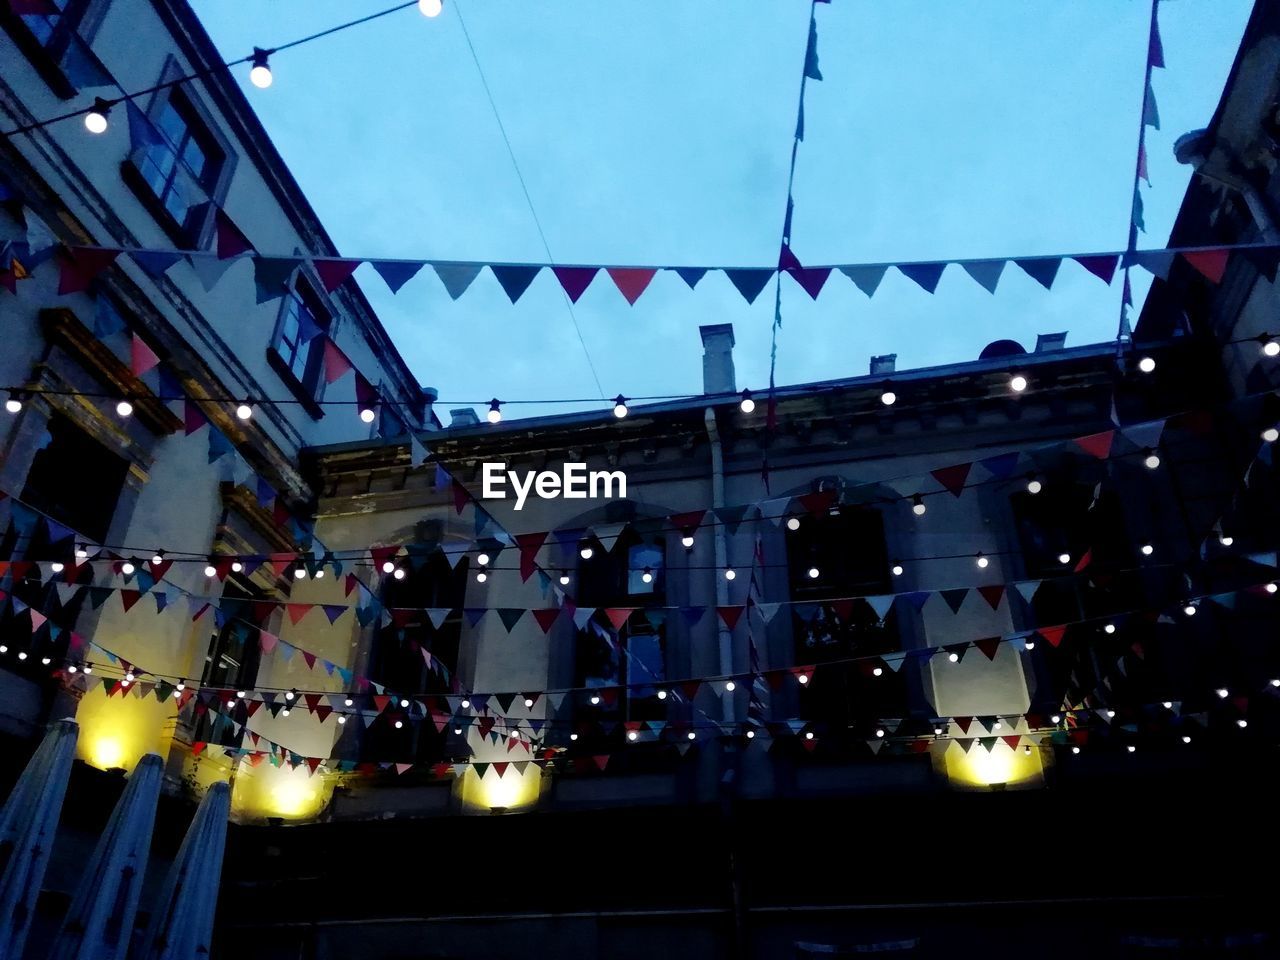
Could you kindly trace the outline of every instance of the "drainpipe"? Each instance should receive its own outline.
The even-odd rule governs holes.
[[[1238,193],[1244,200],[1265,241],[1270,244],[1280,244],[1280,233],[1264,199],[1257,189],[1244,177],[1230,170],[1232,160],[1224,143],[1220,141],[1211,142],[1209,132],[1203,129],[1190,132],[1179,137],[1174,146],[1175,159],[1180,163],[1190,165],[1195,173],[1205,180]],[[1217,150],[1227,155],[1226,163],[1209,163],[1211,150]]]
[[[718,510],[725,505],[725,488],[723,452],[714,407],[707,407],[704,416],[711,452],[712,507]],[[729,606],[729,585],[722,572],[728,567],[726,530],[722,524],[717,523],[714,528],[715,569],[713,573],[715,584],[717,606]],[[733,674],[732,634],[717,615],[720,674],[725,675]],[[734,696],[721,697],[723,720],[734,720]]]

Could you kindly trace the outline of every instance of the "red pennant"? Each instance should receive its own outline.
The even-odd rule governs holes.
[[[963,463],[931,471],[933,477],[947,490],[955,497],[961,496],[973,463]]]
[[[303,657],[304,661],[309,669],[314,669],[317,657],[314,653],[304,650],[300,650]]]
[[[390,703],[392,698],[387,695],[383,695],[379,694],[372,697],[376,708],[379,713],[383,712]]]
[[[815,517],[819,517],[827,513],[834,504],[836,499],[836,490],[824,490],[798,497],[797,502],[808,512]]]
[[[692,533],[701,523],[705,515],[706,510],[698,510],[669,516],[668,520],[674,528],[686,534]]]
[[[1074,258],[1080,265],[1107,284],[1111,283],[1120,257],[1113,255],[1082,256]],[[1145,168],[1145,150],[1142,154],[1141,165]],[[1139,175],[1145,175],[1144,168]]]
[[[583,293],[590,284],[598,271],[599,267],[562,267],[558,266],[553,268],[554,273],[571,301],[576,304]]]
[[[615,631],[620,630],[627,621],[635,608],[606,608],[603,610]]]
[[[286,607],[291,624],[297,625],[311,610],[313,606],[312,604],[294,603],[286,603]]]
[[[1083,450],[1098,459],[1104,459],[1109,456],[1115,435],[1116,430],[1110,430],[1078,439],[1073,442]]]
[[[131,336],[131,370],[134,375],[139,377],[153,369],[159,364],[159,358],[152,349],[136,333]]]
[[[717,612],[727,628],[732,631],[735,627],[741,616],[745,608],[742,604],[732,606],[721,606],[717,607]]]
[[[617,287],[629,304],[633,305],[647,287],[656,273],[656,268],[623,268],[611,267],[606,269]]]
[[[544,634],[548,632],[559,616],[560,612],[560,608],[549,608],[547,609],[535,609],[531,611],[534,617]]]
[[[1004,594],[1004,585],[989,585],[977,587],[977,591],[986,601],[993,610],[998,609]]]
[[[350,360],[336,344],[333,340],[326,338],[324,343],[323,364],[324,377],[326,384],[332,384],[354,368]]]
[[[252,244],[244,234],[222,209],[217,209],[215,216],[216,254],[218,259],[230,259],[254,249]]]
[[[287,570],[297,560],[297,555],[293,553],[275,553],[270,556],[269,561],[277,578],[283,577]]]
[[[67,249],[59,261],[60,271],[58,294],[62,295],[86,291],[93,279],[110,267],[120,254],[121,250],[86,247],[72,247]]]
[[[307,757],[309,758],[305,758],[307,766],[313,775],[321,763],[321,758]]]
[[[127,613],[138,601],[142,595],[140,591],[129,589],[120,589],[120,597],[123,608]]]
[[[502,778],[509,766],[509,761],[501,761],[492,763],[492,767],[496,772],[499,778]]]
[[[536,569],[536,556],[548,533],[544,531],[516,535],[515,539],[520,553],[520,573],[522,582],[526,582]]]
[[[832,601],[831,605],[833,613],[842,622],[848,623],[851,620],[855,604],[855,601],[851,599],[844,599],[840,600]]]
[[[327,292],[332,292],[343,282],[350,277],[362,261],[358,260],[314,260],[313,265],[322,285]]]
[[[1007,735],[1000,738],[1011,750],[1016,750],[1020,743],[1021,739],[1021,735],[1013,734],[1015,735]]]
[[[599,770],[604,771],[610,759],[609,755],[595,755],[592,759]]]
[[[456,513],[461,515],[466,505],[471,498],[465,487],[456,480],[453,480],[451,484],[454,505]]]
[[[1038,628],[1036,632],[1046,640],[1051,646],[1055,647],[1059,646],[1065,633],[1066,627],[1064,624],[1059,626]]]
[[[960,728],[963,733],[967,734],[973,721],[973,717],[969,716],[964,717],[957,717],[953,718],[953,722]]]
[[[202,741],[196,741],[191,744],[191,749],[193,756],[199,756],[203,751],[207,745],[207,743]]]
[[[349,597],[353,591],[357,588],[359,581],[355,574],[349,573],[345,575],[344,592],[344,596]]]
[[[1092,561],[1092,552],[1089,548],[1082,556],[1074,568],[1074,573],[1080,573],[1089,566]]]
[[[1001,637],[989,637],[974,641],[974,645],[990,660],[993,660],[999,649],[1001,641]]]
[[[1182,255],[1189,264],[1211,282],[1215,284],[1220,283],[1225,273],[1230,251],[1225,249],[1194,252],[1184,252]]]
[[[310,713],[315,713],[316,709],[322,702],[325,695],[316,693],[310,693],[302,695]]]
[[[371,547],[370,552],[374,565],[378,572],[382,572],[383,565],[388,561],[393,559],[400,551],[400,545],[390,545],[392,546]]]

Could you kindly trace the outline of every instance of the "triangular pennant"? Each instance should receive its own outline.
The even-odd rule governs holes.
[[[555,622],[562,611],[558,608],[548,608],[546,609],[535,609],[531,611],[540,628],[544,634],[548,633],[551,627]]]
[[[918,263],[898,264],[897,267],[900,272],[930,294],[934,293],[947,264],[946,262],[937,262],[935,263]]]
[[[672,268],[683,281],[688,285],[690,289],[695,289],[698,283],[707,272],[707,268],[701,267],[680,267],[676,268]]]
[[[378,274],[393,294],[397,294],[405,284],[420,272],[425,263],[421,261],[389,260],[373,260],[369,263]],[[477,273],[480,269],[477,265],[475,269]]]
[[[517,302],[541,270],[540,266],[517,265],[513,264],[499,265],[490,265],[490,269],[513,304]]]
[[[953,613],[958,614],[969,592],[969,588],[956,588],[939,591],[939,594],[946,603]]]
[[[656,273],[656,268],[627,268],[611,267],[606,270],[617,288],[629,304],[633,305],[644,292]]]
[[[1061,258],[1027,258],[1025,259],[1015,259],[1014,263],[1046,289],[1051,289],[1062,263]]]
[[[1007,262],[1003,260],[980,260],[976,261],[963,261],[959,263],[968,275],[990,293],[994,294]]]
[[[963,463],[931,471],[931,475],[947,490],[955,497],[960,497],[963,492],[972,463]]]
[[[765,286],[774,275],[775,270],[764,268],[743,268],[741,269],[725,269],[724,273],[748,304],[753,303]]]
[[[496,612],[507,631],[509,633],[526,612],[524,608],[497,608]]]
[[[1219,284],[1225,273],[1230,253],[1228,249],[1217,249],[1182,253],[1183,258],[1198,272],[1214,284]]]
[[[988,637],[974,641],[974,646],[978,648],[990,661],[994,659],[1000,647],[1001,641],[1001,637]]]
[[[1118,255],[1112,254],[1085,256],[1079,256],[1072,258],[1080,265],[1108,285],[1112,282],[1119,260]]]
[[[571,302],[576,304],[582,295],[595,277],[599,269],[598,267],[578,267],[554,266],[552,270]]]
[[[275,299],[283,297],[288,291],[288,283],[302,261],[298,258],[268,257],[259,257],[254,259],[254,277],[256,292],[256,302],[260,304]]]
[[[721,606],[717,607],[717,611],[726,628],[732,631],[736,626],[745,608],[743,605],[733,605],[731,606]]]
[[[1004,595],[1005,588],[1004,585],[988,585],[976,587],[977,591],[994,611],[998,608]]]
[[[1110,454],[1116,430],[1108,430],[1097,434],[1075,439],[1074,443],[1087,453],[1098,459],[1106,459]]]
[[[872,297],[878,288],[888,268],[887,265],[856,266],[850,265],[839,267],[840,271],[848,277],[867,297]]]

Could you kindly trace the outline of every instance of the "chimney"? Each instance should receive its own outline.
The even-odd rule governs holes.
[[[1040,353],[1064,349],[1068,331],[1059,333],[1045,334],[1038,335],[1034,353]]]
[[[450,428],[463,428],[478,425],[479,420],[474,410],[469,407],[450,409]]]
[[[713,394],[736,393],[736,382],[732,351],[735,341],[732,323],[703,325],[699,328],[704,349],[703,362],[703,394]]]
[[[436,429],[434,418],[433,404],[438,400],[438,390],[433,387],[422,387],[421,392],[423,400],[423,407],[422,420],[424,427],[428,430],[432,430]]]
[[[872,356],[870,360],[870,375],[875,376],[886,376],[894,373],[896,366],[896,354],[886,354],[888,355]]]

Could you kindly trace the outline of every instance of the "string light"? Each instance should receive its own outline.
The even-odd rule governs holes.
[[[180,677],[174,688],[179,692],[185,691],[186,687],[185,680]],[[85,672],[90,672],[90,665],[86,664]]]
[[[597,706],[601,703],[601,699],[598,694],[593,694],[590,698],[590,702],[593,706]]]
[[[1154,545],[1148,542],[1142,544],[1139,551],[1145,556],[1151,556],[1154,552]]]
[[[394,728],[398,730],[403,728],[403,721],[397,719],[394,723]]]
[[[344,698],[344,705],[347,707],[352,707],[354,704],[354,699],[349,695]]]
[[[1079,755],[1081,752],[1081,748],[1078,746],[1073,746],[1071,749],[1071,753],[1074,755]]]
[[[46,666],[50,665],[52,661],[50,657],[46,656],[41,659],[42,665]]]
[[[582,560],[587,560],[591,559],[594,553],[593,548],[589,545],[585,544],[580,547],[579,554]]]
[[[1188,603],[1184,608],[1184,614],[1188,617],[1196,616],[1197,608],[1194,603]]]
[[[902,576],[904,573],[904,568],[900,562],[895,561],[892,566],[891,571],[894,576]]]
[[[623,395],[619,395],[615,398],[613,410],[614,416],[619,419],[625,418],[628,414],[628,408],[626,403],[626,399]]]
[[[129,400],[125,399],[121,399],[116,406],[116,411],[119,416],[123,418],[127,418],[131,416],[133,412],[133,406]]]
[[[442,12],[443,6],[443,0],[418,0],[418,10],[425,16],[429,18],[433,18],[437,16]]]
[[[1032,755],[1032,748],[1030,744],[1026,744],[1028,745],[1024,745],[1023,751],[1025,755]]]
[[[874,735],[878,738],[882,738],[886,736],[886,731],[882,728],[877,728]]]
[[[491,561],[490,555],[486,552],[480,552],[477,557],[477,563],[481,566],[487,566]]]
[[[236,408],[235,412],[238,419],[242,421],[247,421],[253,416],[253,406],[247,401],[239,404]]]
[[[1162,707],[1167,710],[1171,710],[1173,705],[1171,701],[1166,700],[1162,702]]]
[[[236,695],[237,699],[244,699],[246,695],[246,690],[237,690]]]
[[[211,562],[204,567],[204,573],[206,577],[212,577],[216,576],[217,571],[215,566]]]
[[[75,553],[76,558],[81,560],[85,559],[89,556],[87,546],[83,544],[76,544]]]
[[[294,579],[299,580],[306,578],[306,571],[304,567],[298,566],[294,571]]]
[[[652,583],[653,579],[653,575],[651,570],[649,567],[645,567],[641,576],[642,582],[646,584]]]
[[[292,689],[284,694],[287,701],[292,701],[296,699],[297,693],[296,689]]]
[[[157,549],[151,557],[151,563],[154,565],[159,565],[163,563],[164,559],[164,550]]]
[[[809,682],[809,675],[801,673],[798,677],[798,682],[802,685],[807,685]]]
[[[1028,386],[1028,380],[1023,374],[1015,374],[1010,379],[1009,383],[1010,389],[1016,393],[1020,393],[1026,390]]]
[[[576,733],[571,733],[569,739],[576,742],[579,738],[579,735],[575,732]]]
[[[877,666],[872,669],[873,676],[878,677],[882,676],[883,672],[883,667]]]
[[[108,126],[108,116],[112,103],[99,97],[95,99],[93,107],[85,114],[84,125],[89,132],[96,135],[104,133]]]
[[[5,408],[8,413],[12,414],[16,414],[20,412],[23,406],[20,393],[14,391],[10,391],[5,403]]]
[[[977,566],[981,569],[985,569],[989,564],[989,560],[981,552],[976,555],[975,561]]]
[[[470,709],[471,705],[470,699],[465,697],[461,700],[460,705],[462,709]]]
[[[958,652],[953,651],[949,653],[948,658],[949,662],[954,663],[959,662],[960,658]]]
[[[55,561],[50,564],[51,571],[56,574],[62,573],[65,568],[63,563],[59,561]]]
[[[1034,495],[1040,493],[1043,488],[1042,482],[1037,478],[1035,474],[1031,474],[1028,478],[1028,481],[1026,486],[1027,492]]]
[[[811,567],[807,572],[809,578],[814,580],[818,579],[820,575],[820,570],[816,567]]]
[[[482,570],[477,573],[476,578],[477,583],[484,583],[487,581],[488,577],[485,571]]]
[[[121,564],[121,573],[126,576],[131,576],[135,571],[135,566],[131,561],[127,560]]]
[[[885,406],[891,406],[897,402],[897,395],[891,388],[891,386],[887,381],[884,385],[880,398],[881,403]]]
[[[1190,744],[1192,739],[1189,735],[1183,735],[1181,739],[1184,744]]]
[[[528,697],[524,697],[524,704],[525,708],[532,708],[534,704],[534,700]]]
[[[687,735],[688,740],[692,741],[696,739],[696,733],[693,731],[689,731]]]
[[[726,681],[724,688],[727,692],[733,692],[736,688],[736,683],[732,680],[728,680],[730,681]]]
[[[489,423],[496,424],[500,422],[502,418],[501,406],[499,400],[495,398],[491,400],[489,410],[486,416]]]
[[[726,580],[731,581],[736,578],[736,572],[731,568],[729,568],[724,571],[724,576]]]
[[[410,701],[406,698],[402,698],[399,702],[400,708],[407,709],[410,705]]]
[[[1156,367],[1156,362],[1153,357],[1145,356],[1138,361],[1138,369],[1143,373],[1150,373],[1154,371]]]
[[[396,580],[400,581],[404,580],[406,576],[406,572],[403,568],[397,567],[393,572],[392,576]]]
[[[19,651],[17,655],[19,660],[25,661],[28,657],[27,651]]]
[[[1225,547],[1229,547],[1233,545],[1235,539],[1231,536],[1222,534],[1219,537],[1219,543]]]
[[[1024,641],[1023,647],[1027,651],[1033,651],[1036,645],[1035,641],[1029,638]]]
[[[1136,745],[1130,744],[1126,747],[1128,753],[1132,754],[1135,753],[1137,748]]]
[[[917,516],[923,516],[927,512],[927,508],[920,494],[915,494],[913,497],[913,502],[912,511]]]
[[[1245,718],[1241,718],[1236,721],[1238,727],[1242,729],[1246,728],[1248,726],[1248,722]]]
[[[690,534],[686,534],[682,536],[681,542],[683,547],[688,550],[693,548],[694,544],[694,537]]]
[[[1059,563],[1065,565],[1070,563],[1071,557],[1069,553],[1065,552],[1059,554],[1058,559]]]
[[[1273,443],[1280,439],[1280,429],[1274,426],[1270,426],[1263,430],[1260,437],[1266,442]]]
[[[343,714],[339,714],[337,718],[338,725],[344,725],[347,721],[347,717]]]
[[[1272,338],[1267,334],[1263,334],[1259,338],[1262,345],[1262,351],[1265,356],[1270,357],[1280,356],[1280,342]]]
[[[755,734],[754,730],[748,729],[745,734],[746,738],[750,740],[755,738]]]
[[[1266,584],[1264,588],[1267,593],[1271,594],[1275,594],[1279,588],[1276,582],[1271,582]]]
[[[244,571],[244,566],[242,562],[238,560],[234,560],[231,564],[230,570],[235,573],[240,573]]]
[[[793,516],[786,521],[787,528],[792,531],[798,530],[801,524],[799,517]]]
[[[385,574],[392,574],[396,568],[396,566],[394,562],[390,560],[385,560],[382,565],[382,572]]]
[[[814,738],[814,733],[811,731],[806,731],[805,736],[806,741],[812,741]]]
[[[1226,699],[1229,695],[1229,690],[1224,687],[1220,687],[1215,690],[1215,694],[1221,699]]]
[[[633,742],[638,739],[638,732],[634,730],[628,731],[627,736],[628,740]]]
[[[1113,709],[1108,709],[1104,712],[1108,719],[1114,719],[1116,715],[1116,711]]]
[[[272,73],[268,62],[269,52],[260,48],[255,47],[251,59],[251,66],[249,77],[252,84],[260,89],[265,89],[270,87],[273,81]]]
[[[1116,628],[1115,624],[1111,623],[1107,623],[1103,628],[1104,632],[1110,635],[1116,633]]]
[[[566,572],[562,572],[559,578],[559,581],[562,586],[567,586],[570,582],[570,575]]]
[[[740,409],[742,413],[747,414],[754,412],[756,404],[749,389],[744,389],[741,396]]]
[[[135,679],[135,675],[132,670],[127,670],[123,679],[127,682],[133,682]]]
[[[657,699],[662,700],[666,700],[668,695],[666,689],[658,689],[656,693]]]
[[[1159,456],[1155,451],[1148,448],[1145,452],[1144,465],[1147,469],[1154,470],[1158,468],[1161,462]]]

